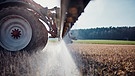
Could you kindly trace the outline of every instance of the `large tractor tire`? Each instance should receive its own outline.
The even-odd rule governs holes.
[[[45,46],[48,40],[48,34],[46,29],[44,25],[40,22],[38,18],[36,18],[32,12],[24,8],[20,7],[10,7],[6,8],[3,8],[0,12],[0,51],[12,51],[10,52],[15,51],[27,51],[31,53],[31,52],[35,52],[39,50],[42,50]]]

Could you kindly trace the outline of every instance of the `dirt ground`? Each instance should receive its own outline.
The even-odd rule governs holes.
[[[74,44],[69,44],[67,45],[78,68],[82,75],[83,76],[135,76],[135,45],[113,45],[95,44],[82,44],[72,43]],[[25,51],[21,53],[20,52],[14,53],[16,52],[12,52],[0,51],[0,76],[51,76],[49,75],[44,75],[44,71],[42,71],[40,70],[44,68],[42,67],[47,65],[45,64],[48,64],[47,60],[49,60],[48,58],[54,59],[53,61],[59,62],[58,63],[59,65],[63,64],[64,61],[65,60],[71,64],[71,60],[70,62],[69,59],[62,58],[65,55],[62,54],[64,53],[61,53],[57,55],[56,50],[57,47],[58,49],[58,46],[55,46],[55,50],[54,51],[54,47],[50,46],[50,48],[46,48],[47,49],[49,49],[49,51],[45,51],[38,54],[30,55]],[[49,52],[51,47],[54,53]],[[56,59],[58,55],[58,60],[55,59],[55,54],[56,54]],[[60,63],[61,57],[63,62],[61,62]],[[61,68],[57,68],[54,70],[58,69],[59,70]],[[54,64],[51,60],[50,62]],[[57,66],[57,63],[54,63],[56,64]],[[47,68],[46,68],[47,70],[49,69]],[[53,74],[55,74],[54,71]],[[64,46],[59,46],[62,47]],[[62,72],[64,71],[59,71]],[[56,75],[59,76],[61,75]],[[52,57],[53,55],[54,57]],[[39,71],[39,75],[38,73]],[[61,76],[63,76],[62,74]]]
[[[74,44],[69,44],[68,46],[71,51],[71,52],[73,55],[74,61],[75,59],[76,64],[82,73],[82,76],[135,76],[135,45],[114,45],[98,44],[82,44],[72,43]]]

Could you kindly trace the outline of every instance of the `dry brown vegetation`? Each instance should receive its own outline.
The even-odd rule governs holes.
[[[44,58],[41,56],[44,54],[39,53],[41,54],[34,54],[32,55],[27,52],[28,51],[15,52],[11,52],[2,50],[1,52],[0,50],[0,76],[40,76],[42,75],[38,75],[39,70],[38,66],[39,68],[38,64],[42,62],[39,61],[43,61]]]
[[[98,44],[74,44],[76,43],[72,44],[68,46],[70,49],[73,55],[73,57],[75,61],[76,62],[78,67],[82,73],[83,76],[135,76],[135,45],[114,45]]]
[[[96,44],[86,44],[72,43],[74,44],[69,44],[68,46],[71,51],[70,51],[78,67],[82,74],[82,76],[135,76],[135,45],[114,45]],[[43,76],[39,74],[40,69],[39,65],[40,66],[42,67],[40,63],[41,63],[45,64],[42,61],[46,60],[47,57],[46,52],[41,54],[33,55],[32,56],[25,51],[19,52],[14,52],[0,51],[0,76]]]

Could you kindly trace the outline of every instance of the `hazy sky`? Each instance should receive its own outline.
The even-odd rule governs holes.
[[[73,29],[88,28],[100,27],[117,26],[135,26],[135,0],[94,0],[92,1],[91,1],[85,9],[84,14],[83,12],[81,16],[80,16],[78,20],[75,24],[73,28]],[[39,2],[44,6],[48,5],[46,6],[52,7],[58,5],[60,0],[34,0]]]
[[[86,7],[85,11],[79,18],[79,19],[73,28],[86,28],[101,27],[116,26],[135,26],[135,0],[94,0],[96,1],[91,1],[87,7]]]
[[[52,8],[56,6],[60,6],[60,0],[32,0],[38,3],[44,7]]]

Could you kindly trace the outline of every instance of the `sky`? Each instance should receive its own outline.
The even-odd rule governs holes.
[[[56,6],[60,7],[60,0],[32,0],[43,6],[44,7],[52,8]]]
[[[130,26],[135,26],[135,0],[92,0],[87,6],[82,14],[79,18],[77,22],[75,24],[72,29],[85,29],[89,28],[104,27],[108,27],[112,26],[113,27]],[[33,0],[38,2],[43,6],[47,6],[51,8],[55,6],[60,6],[60,0]]]

